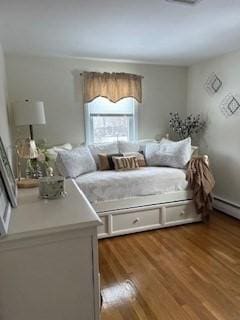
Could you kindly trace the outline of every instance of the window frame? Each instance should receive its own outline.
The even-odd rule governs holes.
[[[132,99],[133,103],[133,113],[129,114],[123,113],[112,113],[114,114],[108,113],[97,113],[94,115],[99,116],[126,116],[130,118],[129,128],[131,128],[129,135],[129,139],[126,141],[134,141],[138,139],[138,125],[139,121],[138,116],[138,107],[139,103],[135,99],[130,97]],[[85,140],[87,145],[96,143],[95,141],[94,143],[93,126],[93,116],[90,109],[90,103],[85,103],[84,106],[84,118],[85,136]],[[115,141],[122,140],[117,138],[117,140]],[[101,142],[104,143],[108,143],[107,141],[105,142]],[[95,102],[93,100],[91,103]]]

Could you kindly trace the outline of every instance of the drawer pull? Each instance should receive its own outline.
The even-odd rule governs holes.
[[[133,224],[135,224],[139,222],[140,220],[140,218],[136,218],[133,222]]]
[[[183,209],[180,213],[180,216],[184,216],[186,213]]]

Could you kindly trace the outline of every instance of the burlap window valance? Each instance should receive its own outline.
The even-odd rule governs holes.
[[[106,73],[88,72],[84,72],[84,102],[87,103],[92,101],[96,98],[101,96],[106,98],[113,102],[116,102],[122,99],[127,97],[131,97],[135,98],[138,102],[142,103],[142,86],[141,82],[142,78],[141,76],[131,74],[123,73]]]

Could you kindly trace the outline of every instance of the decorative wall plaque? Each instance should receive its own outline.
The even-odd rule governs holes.
[[[237,95],[228,94],[221,103],[220,108],[222,112],[226,117],[230,117],[234,115],[240,114],[240,97]]]
[[[206,82],[205,87],[208,93],[212,95],[218,92],[222,86],[222,82],[220,78],[214,73],[212,73],[209,77]]]

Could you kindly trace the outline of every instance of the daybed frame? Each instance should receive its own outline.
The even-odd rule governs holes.
[[[127,199],[107,201],[103,201],[92,205],[102,220],[102,226],[98,227],[98,237],[99,239],[132,233],[162,228],[201,221],[202,220],[201,215],[197,214],[192,198],[192,191],[179,191],[159,195],[155,195],[135,197]],[[208,164],[208,156],[204,155],[204,159]]]

